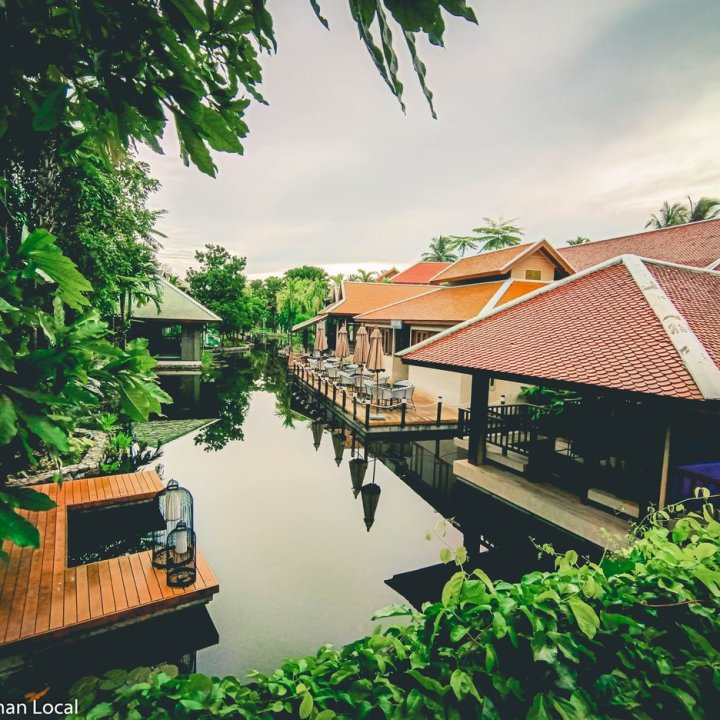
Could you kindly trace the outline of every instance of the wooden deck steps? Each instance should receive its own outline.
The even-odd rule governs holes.
[[[7,540],[2,547],[9,555],[8,565],[0,567],[0,653],[15,652],[30,644],[93,632],[164,613],[180,607],[208,602],[219,589],[218,583],[201,554],[197,556],[197,581],[187,588],[169,588],[165,582],[165,573],[152,567],[150,551],[113,558],[75,567],[67,567],[68,513],[71,509],[98,507],[152,499],[163,486],[155,471],[67,481],[60,486],[53,483],[35,486],[36,490],[47,494],[57,503],[57,507],[45,512],[20,511],[21,515],[37,526],[40,534],[40,547],[36,549],[19,547]]]

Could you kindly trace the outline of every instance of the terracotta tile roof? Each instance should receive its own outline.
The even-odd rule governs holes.
[[[356,320],[363,322],[386,322],[393,320],[431,324],[454,324],[477,316],[487,307],[491,300],[495,299],[497,304],[502,304],[535,290],[546,283],[518,281],[497,281],[468,285],[434,288],[425,293],[410,299],[394,303],[356,316]],[[500,299],[496,299],[497,292],[502,292]]]
[[[472,369],[532,378],[540,382],[548,380],[685,399],[720,399],[720,273],[668,265],[624,255],[542,289],[419,344],[401,353],[408,362]]]
[[[425,292],[431,289],[428,285],[396,285],[392,283],[381,283],[343,282],[343,299],[323,309],[322,314],[331,316],[336,315],[346,316],[360,314],[391,303],[406,299]]]
[[[432,278],[431,283],[436,284],[480,277],[488,275],[497,275],[503,272],[502,268],[531,247],[533,243],[525,243],[517,246],[461,258],[444,270],[438,273]]]
[[[496,304],[499,306],[514,300],[538,289],[548,284],[545,282],[534,281],[513,280],[510,284],[508,288]]]
[[[392,276],[391,283],[412,284],[421,284],[428,283],[431,278],[451,265],[453,263],[445,262],[418,262],[410,267]]]
[[[590,242],[580,245],[559,248],[558,252],[578,271],[622,254],[634,254],[645,257],[698,267],[707,267],[720,258],[720,219],[681,225],[614,238]]]
[[[543,252],[569,275],[573,270],[568,260],[559,255],[557,250],[545,240],[532,243],[525,243],[512,247],[461,258],[447,268],[436,275],[430,280],[431,284],[435,284],[464,281],[505,274],[510,271],[513,265],[523,257],[531,255],[536,252]]]
[[[392,268],[379,272],[373,281],[377,283],[384,282],[398,274],[398,270],[394,265]]]

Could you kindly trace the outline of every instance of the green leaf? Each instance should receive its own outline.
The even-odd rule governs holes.
[[[200,171],[212,177],[216,176],[217,169],[213,161],[208,149],[191,122],[184,116],[175,112],[176,125],[184,154],[186,163],[188,158],[197,166]]]
[[[527,720],[552,720],[552,716],[547,707],[545,696],[541,693],[538,693],[534,696],[532,705],[527,715]]]
[[[8,487],[0,492],[0,500],[6,502],[9,506],[34,511],[44,511],[56,507],[56,503],[47,494],[36,491],[31,488],[13,487]]]
[[[457,699],[461,700],[469,694],[473,696],[479,701],[481,701],[481,699],[470,675],[458,668],[459,669],[454,670],[450,679],[450,685]]]
[[[309,692],[305,692],[302,699],[299,709],[299,717],[303,720],[309,717],[312,711],[314,704],[313,697]]]
[[[568,600],[568,604],[577,622],[580,629],[588,638],[592,639],[596,633],[600,625],[599,619],[593,608],[578,597],[572,597]]]
[[[208,20],[205,14],[195,0],[169,0],[179,10],[186,19],[192,28],[197,31],[207,31],[209,28]]]
[[[56,424],[44,417],[29,415],[22,412],[22,417],[30,431],[36,435],[45,443],[49,446],[61,452],[66,452],[70,449],[67,435],[63,429]]]
[[[39,534],[37,528],[24,518],[18,515],[2,503],[0,503],[0,537],[4,538],[8,538],[17,545],[23,547],[39,547]]]
[[[319,20],[326,29],[329,29],[329,25],[327,20],[322,16],[321,11],[319,4],[317,0],[310,0],[311,6],[315,14]]]
[[[15,372],[14,355],[12,348],[6,340],[0,337],[0,370],[4,370],[8,372]]]
[[[114,712],[113,704],[106,702],[102,702],[91,709],[86,715],[86,720],[99,720],[111,716]]]
[[[454,574],[451,578],[445,585],[442,592],[442,604],[446,607],[456,604],[459,600],[465,578],[465,575],[462,571]]]
[[[114,690],[122,686],[126,681],[128,674],[125,670],[119,669],[114,669],[106,672],[100,679],[98,687],[104,690]]]
[[[325,709],[316,716],[314,720],[331,720],[336,717],[336,713],[330,709]]]
[[[452,551],[448,548],[442,548],[440,552],[440,559],[442,563],[448,564],[452,559]]]
[[[495,588],[493,583],[489,577],[484,571],[479,568],[473,569],[473,574],[480,579],[484,583],[487,588],[489,592],[495,594]]]
[[[14,438],[17,433],[17,416],[13,402],[5,395],[0,395],[0,445],[6,445]]]
[[[55,237],[43,228],[29,234],[22,243],[17,254],[25,258],[43,273],[57,284],[60,298],[73,309],[80,309],[89,303],[86,294],[92,290],[92,286],[78,270],[73,261],[62,253],[55,243]]]
[[[33,116],[32,126],[35,131],[41,132],[50,130],[56,127],[60,122],[64,112],[66,101],[66,97],[69,87],[67,84],[62,84],[55,87],[45,98]]]

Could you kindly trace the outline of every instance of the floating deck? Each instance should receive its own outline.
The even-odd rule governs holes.
[[[404,412],[398,407],[390,408],[383,405],[371,404],[364,399],[336,385],[297,363],[291,363],[289,369],[300,387],[325,403],[328,408],[363,435],[391,435],[411,433],[422,433],[428,436],[453,437],[459,428],[459,409],[438,400],[438,396],[430,396],[416,389],[413,398],[413,402],[407,405]]]
[[[9,556],[8,564],[0,567],[0,653],[4,655],[51,640],[83,635],[155,616],[182,607],[208,602],[219,589],[219,584],[200,553],[197,554],[197,582],[185,588],[171,588],[165,584],[165,573],[152,567],[150,551],[127,555],[75,567],[67,567],[68,527],[68,511],[143,501],[153,498],[163,486],[157,474],[153,471],[66,481],[60,486],[53,483],[35,486],[35,490],[47,494],[57,503],[57,507],[43,512],[19,511],[21,515],[38,527],[41,547],[35,549],[20,547],[7,540],[2,547]]]

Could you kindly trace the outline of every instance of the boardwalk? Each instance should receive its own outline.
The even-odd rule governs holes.
[[[2,545],[9,556],[8,564],[0,569],[0,652],[15,651],[27,645],[111,627],[163,613],[178,607],[208,602],[219,589],[218,583],[202,556],[198,552],[197,563],[198,576],[196,583],[186,588],[171,588],[166,585],[164,572],[152,568],[150,551],[113,558],[75,567],[67,567],[68,510],[103,506],[151,499],[163,487],[155,471],[130,474],[66,481],[60,486],[53,483],[36,486],[36,490],[48,494],[57,504],[56,508],[43,512],[20,511],[21,515],[38,527],[41,545],[38,549],[22,548],[8,541]]]
[[[365,399],[356,397],[352,392],[344,390],[299,364],[291,364],[290,369],[301,384],[307,389],[319,394],[351,419],[368,429],[397,428],[432,428],[445,427],[449,429],[458,427],[459,409],[444,402],[439,404],[437,396],[431,396],[416,390],[413,397],[414,402],[407,405],[404,416],[399,407],[391,409],[382,405],[368,404]]]

